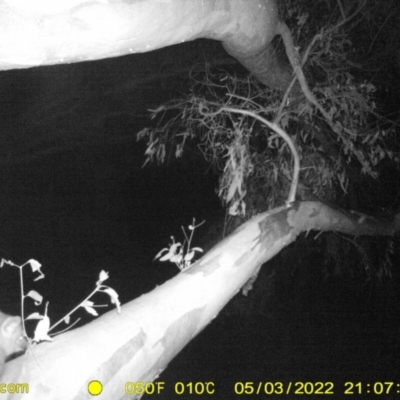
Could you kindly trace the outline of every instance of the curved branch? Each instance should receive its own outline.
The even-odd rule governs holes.
[[[223,107],[219,110],[246,115],[258,120],[278,134],[288,145],[292,153],[294,161],[294,168],[293,177],[290,189],[288,198],[287,203],[289,205],[295,201],[295,198],[298,184],[300,167],[300,159],[297,150],[291,137],[281,128],[274,122],[271,122],[255,113],[255,112],[239,109],[228,107]]]
[[[325,119],[331,129],[341,138],[343,142],[346,142],[339,127],[333,121],[331,116],[325,110],[308,87],[308,84],[303,72],[299,56],[297,51],[294,45],[290,30],[285,23],[280,23],[279,32],[284,42],[286,51],[287,54],[295,74],[299,82],[303,92],[307,99],[318,109]],[[365,164],[363,155],[360,150],[355,149],[353,144],[352,150],[362,166]],[[340,26],[343,22],[336,25],[336,27]],[[354,13],[351,18],[355,15]]]

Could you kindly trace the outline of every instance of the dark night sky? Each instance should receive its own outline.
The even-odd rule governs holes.
[[[97,271],[108,269],[125,302],[175,274],[174,268],[168,265],[157,265],[151,261],[155,254],[168,243],[171,234],[180,235],[180,225],[188,225],[194,216],[198,221],[213,218],[222,211],[215,192],[217,179],[201,161],[200,157],[188,157],[180,162],[170,159],[169,165],[143,167],[145,143],[137,143],[135,134],[142,128],[151,124],[147,109],[158,105],[185,89],[185,80],[178,75],[188,73],[189,68],[203,57],[204,44],[199,42],[147,54],[88,63],[5,72],[0,74],[3,97],[1,115],[5,138],[0,155],[3,162],[1,176],[1,218],[3,222],[0,231],[2,257],[18,262],[34,257],[42,262],[50,282],[63,280],[60,290],[69,294],[69,270],[77,280],[88,279],[93,283],[97,278]],[[127,288],[121,287],[117,282],[131,280],[132,284]],[[166,77],[172,82],[163,84]]]
[[[50,313],[59,316],[78,302],[93,286],[101,269],[111,272],[109,284],[119,292],[123,303],[134,298],[175,275],[179,271],[171,265],[151,262],[156,253],[169,242],[170,235],[180,236],[180,226],[205,219],[207,223],[199,232],[200,245],[206,245],[208,229],[224,214],[216,195],[217,177],[194,155],[161,167],[153,166],[142,169],[144,145],[136,143],[135,134],[141,128],[150,124],[146,110],[188,89],[187,80],[189,69],[194,65],[204,65],[204,60],[232,63],[217,43],[198,41],[146,54],[74,65],[49,67],[0,73],[1,170],[0,175],[0,256],[20,264],[32,257],[42,262],[46,279],[34,285],[50,302]],[[373,300],[352,296],[353,288],[334,284],[322,291],[315,287],[305,294],[301,287],[280,287],[280,293],[293,291],[293,299],[261,306],[265,312],[258,314],[254,310],[257,292],[251,300],[236,298],[224,318],[219,318],[188,347],[166,372],[165,379],[174,380],[280,380],[313,380],[396,379],[394,353],[399,350],[398,323],[392,325],[388,321],[398,315],[398,304],[388,311],[388,298],[377,306],[374,302],[384,290],[372,285],[359,294],[370,295]],[[17,302],[16,275],[4,268],[0,273],[2,304],[13,305]],[[314,260],[311,268],[320,268],[321,260]],[[379,347],[372,345],[377,339],[385,343]],[[286,261],[278,257],[277,263]]]

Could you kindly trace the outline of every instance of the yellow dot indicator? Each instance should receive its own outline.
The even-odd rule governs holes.
[[[102,391],[103,387],[100,381],[95,380],[88,383],[88,392],[93,396],[98,396]]]

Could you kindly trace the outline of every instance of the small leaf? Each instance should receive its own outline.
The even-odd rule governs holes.
[[[97,286],[102,284],[103,282],[109,278],[109,276],[108,272],[107,272],[103,270],[102,270],[99,275],[99,279],[96,284]]]
[[[29,297],[33,299],[35,303],[36,306],[40,305],[42,303],[43,299],[43,297],[37,292],[33,290],[32,290],[28,292],[29,293],[25,295],[25,297]]]
[[[169,249],[168,253],[161,258],[160,257],[160,261],[164,261],[171,260],[171,258],[177,254],[179,254],[178,252],[178,248],[182,246],[180,242],[172,244],[170,248]]]
[[[86,311],[90,314],[94,316],[98,316],[98,314],[96,310],[92,307],[84,307]]]
[[[87,301],[82,302],[80,306],[84,308],[88,313],[94,316],[98,316],[98,315],[97,311],[93,308],[94,304],[94,302],[89,300],[85,300]]]
[[[182,260],[183,257],[182,254],[178,254],[174,255],[173,257],[171,257],[170,261],[176,263],[178,263],[179,264]]]
[[[40,271],[40,269],[42,265],[42,264],[38,262],[38,261],[34,259],[29,259],[27,263],[29,263],[31,266],[31,268],[33,272]]]
[[[94,306],[94,302],[90,300],[86,300],[82,302],[80,306],[83,307],[92,307]]]
[[[36,312],[31,314],[25,319],[28,320],[32,320],[34,319],[41,320],[45,317],[37,312]]]
[[[178,158],[182,156],[183,152],[183,146],[182,144],[178,144],[176,150],[175,154],[176,158]]]
[[[33,272],[39,272],[39,276],[34,279],[34,281],[37,281],[42,279],[46,277],[45,276],[42,272],[41,270],[42,264],[38,262],[38,261],[34,259],[31,259],[27,261],[27,264],[30,264],[31,268]]]
[[[174,254],[178,253],[179,246],[180,247],[182,246],[180,242],[178,242],[173,244],[172,244],[170,248],[170,252],[173,252]]]
[[[162,254],[166,251],[168,252],[169,250],[168,248],[164,248],[158,253],[157,254],[154,259],[154,260],[160,258]]]
[[[43,318],[38,324],[35,331],[33,341],[37,342],[44,341],[52,341],[52,339],[48,336],[48,332],[50,325],[50,319],[46,316],[43,317]]]
[[[192,252],[187,253],[184,258],[185,261],[191,261],[193,258],[195,254],[195,251],[190,251]]]
[[[174,255],[175,254],[170,251],[168,251],[168,253],[162,257],[161,257],[159,261],[161,261],[161,262],[170,260],[172,256],[173,257]]]
[[[235,201],[229,208],[229,212],[228,210],[229,215],[230,215],[234,216],[239,214],[238,207],[239,207],[239,203],[240,201],[239,200]]]
[[[229,203],[232,199],[237,191],[238,192],[239,192],[240,178],[238,178],[238,174],[236,173],[235,172],[234,178],[231,182],[226,195],[226,202]]]
[[[111,288],[107,288],[103,290],[103,291],[109,295],[111,300],[111,303],[116,305],[118,313],[120,314],[121,312],[121,305],[119,300],[119,296],[117,292],[113,289]]]
[[[281,120],[281,124],[282,128],[286,130],[288,126],[289,120],[289,114],[285,114],[282,118]]]
[[[309,14],[307,13],[303,13],[303,14],[299,16],[297,24],[300,26],[304,25],[306,22],[309,16]]]

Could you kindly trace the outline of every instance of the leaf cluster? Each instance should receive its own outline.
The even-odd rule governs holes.
[[[399,125],[398,120],[385,117],[378,111],[376,87],[355,69],[353,58],[357,50],[352,43],[351,32],[364,16],[365,1],[354,2],[345,9],[339,1],[334,8],[331,1],[312,2],[297,0],[286,3],[285,13],[291,25],[293,36],[299,45],[301,62],[309,83],[310,89],[318,104],[313,104],[306,97],[287,92],[282,101],[282,94],[265,88],[250,77],[231,76],[223,72],[208,70],[205,76],[192,76],[191,92],[186,98],[165,104],[153,111],[153,117],[158,121],[155,127],[145,129],[138,133],[138,139],[147,139],[146,162],[153,161],[164,162],[167,151],[173,151],[176,157],[181,157],[189,140],[194,140],[204,156],[220,174],[218,193],[222,201],[231,208],[237,206],[249,210],[248,216],[283,202],[289,190],[293,170],[291,154],[287,146],[278,136],[253,118],[224,111],[227,107],[247,110],[277,123],[290,134],[297,147],[301,161],[300,185],[297,194],[300,199],[318,199],[331,201],[344,196],[348,190],[349,176],[354,176],[354,170],[373,179],[378,179],[380,166],[384,163],[400,164],[399,150],[395,147],[395,130]]]
[[[202,225],[204,221],[196,226],[195,219],[193,219],[193,223],[187,227],[190,231],[190,235],[188,235],[182,226],[182,229],[185,239],[184,243],[179,242],[175,242],[175,238],[171,235],[172,242],[168,247],[164,248],[156,255],[154,259],[162,262],[167,261],[174,263],[181,271],[187,270],[193,263],[196,252],[203,252],[203,249],[199,247],[191,247],[192,242],[195,229]]]
[[[48,315],[48,302],[46,303],[44,315],[37,312],[35,312],[25,317],[25,299],[29,299],[33,300],[36,306],[40,306],[43,302],[43,296],[35,290],[31,290],[26,294],[24,290],[23,267],[30,266],[33,273],[38,274],[36,281],[46,278],[41,269],[42,265],[37,260],[31,259],[21,265],[16,264],[9,260],[2,259],[0,263],[0,268],[8,265],[19,269],[20,278],[21,300],[21,315],[24,334],[30,343],[34,342],[51,341],[53,336],[71,329],[79,320],[79,319],[69,326],[71,315],[80,308],[84,308],[88,313],[94,316],[99,316],[95,308],[100,306],[90,300],[96,293],[101,292],[106,293],[110,298],[111,303],[117,307],[118,314],[121,310],[117,291],[102,283],[109,278],[108,273],[102,270],[99,275],[99,279],[96,283],[95,289],[81,302],[73,309],[61,319],[57,322],[53,324],[50,323],[50,318]],[[25,320],[37,320],[39,321],[36,327],[33,338],[29,338],[26,331]],[[50,334],[51,330],[63,323],[69,325],[65,330],[56,333]]]

